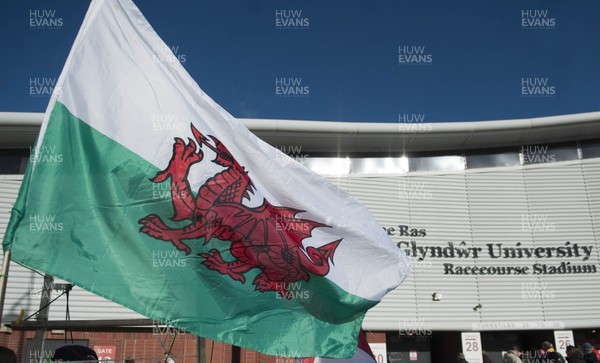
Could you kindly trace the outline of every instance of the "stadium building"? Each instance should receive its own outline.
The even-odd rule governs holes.
[[[391,237],[413,260],[412,276],[368,313],[363,325],[380,363],[421,362],[455,362],[458,352],[465,352],[470,363],[479,361],[484,350],[493,362],[500,362],[502,353],[518,343],[526,352],[523,361],[535,358],[535,350],[547,339],[563,352],[566,344],[599,343],[600,318],[597,307],[600,300],[600,230],[597,226],[600,216],[600,112],[531,119],[470,122],[425,123],[407,117],[398,123],[354,123],[251,119],[242,120],[252,132],[290,157],[281,161],[303,163],[364,203]],[[10,268],[0,344],[12,347],[24,362],[38,362],[45,354],[34,349],[34,336],[44,332],[48,349],[74,341],[100,351],[104,356],[120,362],[158,362],[171,347],[176,362],[263,363],[287,363],[288,358],[267,356],[223,344],[204,341],[161,322],[155,322],[76,287],[69,293],[68,310],[66,295],[51,304],[48,321],[31,319],[16,324],[22,308],[25,318],[39,310],[41,298],[54,299],[66,288],[44,280],[44,276],[13,263]],[[1,113],[0,118],[0,238],[2,237],[43,115],[35,113]],[[49,150],[46,162],[60,162],[61,156]],[[62,228],[45,220],[49,228]],[[342,205],[339,213],[350,213]]]

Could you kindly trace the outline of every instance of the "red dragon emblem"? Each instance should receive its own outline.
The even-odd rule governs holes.
[[[304,247],[302,241],[311,235],[313,228],[329,226],[310,220],[295,217],[302,210],[272,205],[265,198],[259,207],[249,207],[242,202],[253,193],[254,186],[244,167],[239,164],[225,146],[216,137],[209,135],[215,146],[191,124],[195,141],[190,138],[187,144],[181,138],[175,138],[172,157],[167,168],[150,180],[159,184],[170,178],[172,203],[174,210],[173,221],[190,221],[184,228],[169,228],[158,215],[151,214],[139,220],[140,231],[154,238],[171,243],[179,250],[189,255],[192,249],[183,241],[204,238],[204,244],[210,243],[213,238],[231,243],[229,250],[234,261],[225,261],[217,249],[212,249],[207,253],[198,253],[203,259],[202,264],[207,267],[242,283],[246,281],[244,274],[255,267],[261,271],[254,280],[255,289],[262,292],[273,291],[290,300],[291,294],[286,287],[292,282],[300,280],[309,281],[310,275],[325,276],[329,271],[335,251],[342,238],[319,247]],[[195,196],[187,179],[191,166],[202,161],[204,156],[202,144],[217,154],[212,162],[226,168],[204,182]]]

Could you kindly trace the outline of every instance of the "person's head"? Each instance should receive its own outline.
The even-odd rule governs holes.
[[[542,344],[542,348],[545,352],[546,351],[553,347],[552,343],[551,343],[548,341],[544,341]]]
[[[57,348],[52,359],[55,361],[65,362],[72,361],[97,361],[98,359],[97,355],[93,349],[84,346],[78,345],[68,345]]]
[[[5,363],[17,363],[17,357],[15,352],[11,349],[6,347],[0,346],[0,362]]]
[[[463,353],[459,353],[457,357],[458,360],[461,361],[459,360],[464,360],[465,358],[465,357]]]
[[[573,350],[574,348],[575,350],[575,347],[571,345],[567,345],[566,350],[567,353]]]
[[[584,353],[589,353],[593,351],[593,348],[591,344],[586,342],[587,343],[582,344],[582,346],[581,347]]]

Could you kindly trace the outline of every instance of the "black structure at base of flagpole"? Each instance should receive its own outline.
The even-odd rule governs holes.
[[[127,328],[136,327],[146,329],[156,325],[155,321],[151,319],[118,319],[114,320],[65,320],[43,321],[29,321],[18,324],[15,322],[10,323],[13,330],[35,330],[40,328],[55,329],[85,329],[116,328],[120,327]]]

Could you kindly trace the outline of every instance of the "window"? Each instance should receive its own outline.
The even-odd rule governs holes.
[[[554,162],[560,161],[575,160],[579,159],[578,151],[575,144],[569,145],[525,145],[521,147],[521,152],[523,159],[523,164],[525,165]]]
[[[466,155],[467,164],[467,168],[471,169],[476,168],[497,167],[520,166],[520,160],[518,151],[515,148],[515,151],[506,151],[494,153],[491,152],[487,153],[475,153]]]
[[[446,171],[463,170],[465,169],[464,160],[462,156],[456,155],[451,155],[447,156],[437,156],[417,157],[413,157],[409,158],[409,171],[413,172],[418,171]]]

